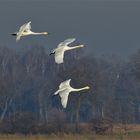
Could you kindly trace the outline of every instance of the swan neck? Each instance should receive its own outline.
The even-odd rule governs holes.
[[[38,32],[32,32],[33,35],[40,35],[45,34],[45,32],[41,32],[37,33]]]
[[[69,47],[68,51],[69,50],[76,49],[77,48],[81,48],[81,45],[77,46]]]
[[[74,91],[81,91],[87,89],[87,87],[82,87],[84,88],[74,89],[72,90]]]

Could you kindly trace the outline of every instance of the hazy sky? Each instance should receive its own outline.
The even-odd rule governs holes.
[[[117,1],[117,0],[80,0],[18,0],[0,0],[0,44],[13,47],[17,46],[22,47],[28,47],[32,45],[39,44],[46,46],[50,50],[51,48],[55,48],[58,43],[70,37],[76,37],[78,42],[84,43],[89,48],[85,48],[91,51],[95,54],[106,54],[111,53],[119,55],[123,55],[127,56],[132,53],[136,52],[140,47],[140,1],[128,0]],[[17,43],[15,42],[15,38],[9,35],[18,30],[20,26],[28,21],[32,21],[32,30],[37,32],[42,31],[46,31],[50,33],[49,37],[41,36],[32,36],[23,38]]]

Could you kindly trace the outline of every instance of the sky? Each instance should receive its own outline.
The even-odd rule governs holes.
[[[117,55],[121,57],[127,57],[131,54],[135,53],[140,47],[140,1],[138,0],[89,0],[27,0],[0,0],[0,45],[12,47],[27,47],[35,45],[42,45],[46,47],[49,51],[57,46],[61,42],[66,39],[74,37],[78,40],[75,41],[86,45],[86,50],[95,55],[109,54],[113,54]],[[49,36],[30,36],[22,38],[17,44],[14,37],[10,35],[10,34],[18,30],[21,25],[32,20],[32,30],[36,32],[40,32],[45,31],[49,32]]]

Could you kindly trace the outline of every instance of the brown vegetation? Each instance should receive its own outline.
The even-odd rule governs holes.
[[[111,133],[97,134],[93,132],[89,131],[90,126],[88,125],[90,124],[81,124],[80,127],[80,129],[84,130],[88,130],[88,132],[86,131],[87,132],[81,131],[83,132],[79,134],[69,133],[63,133],[63,132],[55,134],[54,133],[47,135],[40,134],[32,135],[33,134],[23,135],[18,134],[12,135],[0,135],[0,140],[33,140],[139,140],[140,138],[140,125],[131,124],[129,125],[115,124]],[[125,131],[124,129],[125,127]]]

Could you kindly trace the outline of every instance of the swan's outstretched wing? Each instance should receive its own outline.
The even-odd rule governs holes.
[[[20,27],[19,32],[25,31],[25,32],[29,30],[31,30],[31,21],[27,23],[26,23]]]
[[[64,42],[59,43],[58,47],[65,46],[66,46],[75,41],[77,39],[73,38],[70,38],[63,41]]]
[[[64,62],[63,60],[64,56],[64,49],[62,48],[58,48],[60,49],[55,50],[55,62],[58,64],[60,64]]]
[[[69,79],[63,82],[59,85],[59,88],[64,88],[71,85],[70,84],[71,79]]]
[[[59,94],[61,98],[61,103],[64,109],[65,108],[67,107],[68,98],[69,94],[69,90],[65,89],[65,90],[59,92]]]
[[[26,23],[20,27],[19,32],[17,34],[16,41],[20,40],[20,36],[21,37],[23,32],[26,32],[30,30],[31,28],[31,21],[27,23]]]

